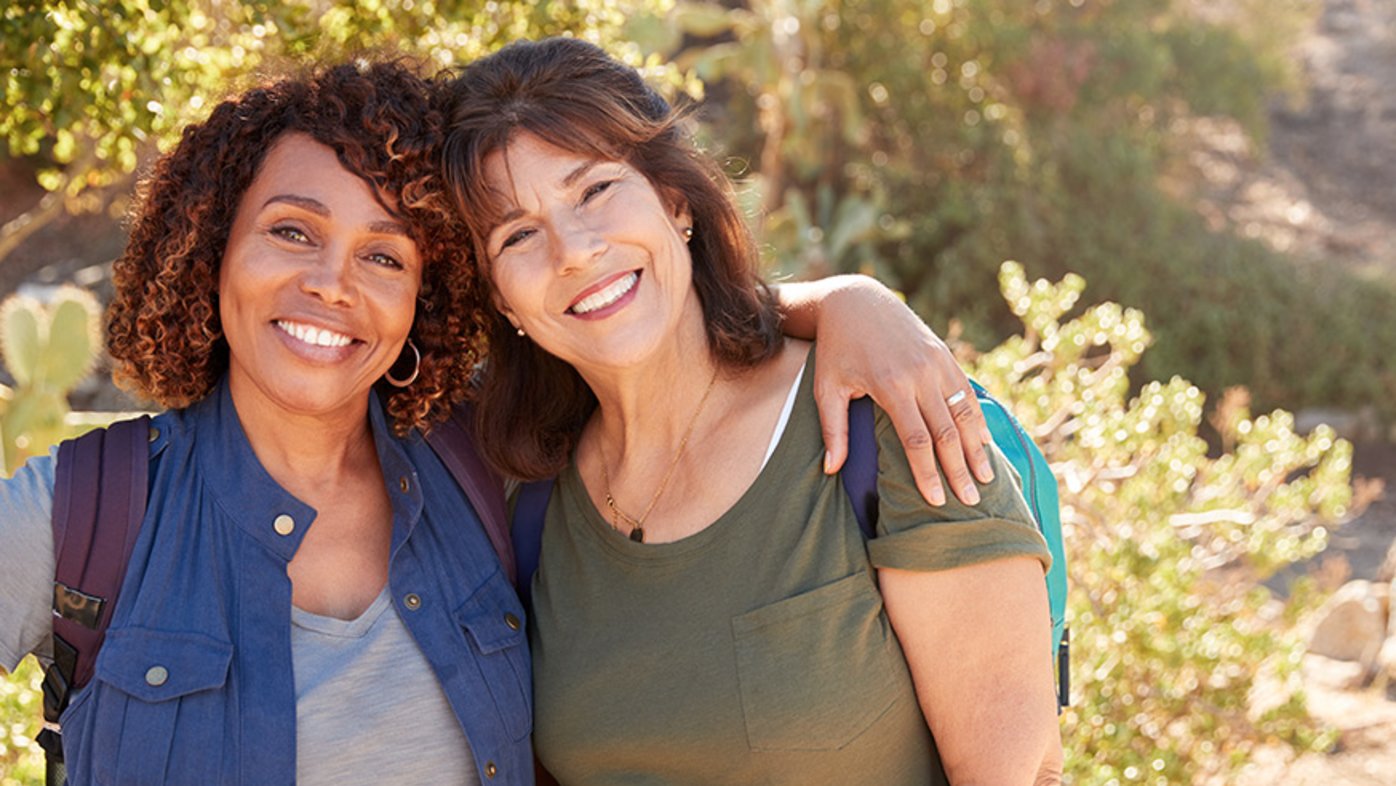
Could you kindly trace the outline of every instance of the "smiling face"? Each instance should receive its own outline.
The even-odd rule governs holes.
[[[343,168],[332,149],[301,133],[281,136],[267,154],[239,206],[221,264],[218,289],[221,326],[229,347],[229,383],[240,406],[253,400],[296,414],[322,415],[338,411],[359,412],[365,405],[368,390],[398,358],[413,322],[415,300],[422,283],[422,260],[405,227],[378,203],[367,183]]]
[[[485,158],[485,180],[504,203],[503,219],[485,238],[490,272],[500,310],[542,348],[574,366],[585,375],[589,370],[629,368],[642,363],[682,328],[701,330],[702,313],[692,285],[692,264],[683,232],[691,223],[685,206],[670,207],[640,171],[625,163],[566,151],[521,131],[504,150]]]

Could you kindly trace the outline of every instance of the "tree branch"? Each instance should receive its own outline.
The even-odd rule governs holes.
[[[21,244],[40,229],[47,225],[64,212],[64,199],[60,190],[46,193],[36,205],[3,225],[0,229],[0,264]]]

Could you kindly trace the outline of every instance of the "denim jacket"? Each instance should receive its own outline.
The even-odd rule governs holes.
[[[92,681],[75,696],[61,719],[69,781],[73,784],[289,784],[295,782],[295,704],[290,637],[291,586],[286,569],[316,512],[283,490],[259,464],[240,424],[225,383],[195,406],[155,417],[151,448],[151,486],[148,507]],[[523,610],[468,500],[429,446],[418,436],[393,438],[377,399],[370,404],[370,423],[393,507],[389,584],[396,609],[432,667],[472,748],[482,784],[532,784],[531,686]]]

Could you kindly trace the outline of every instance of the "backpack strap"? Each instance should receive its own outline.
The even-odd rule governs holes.
[[[72,694],[84,686],[93,674],[95,660],[113,613],[132,550],[145,513],[149,467],[149,443],[155,435],[147,415],[89,432],[60,444],[56,461],[52,521],[56,563],[53,590],[53,662],[45,671],[43,685],[45,729],[39,740],[47,754],[51,783],[56,766],[61,779],[62,748],[57,723]]]
[[[870,540],[876,537],[876,526],[878,518],[878,448],[872,399],[868,397],[861,397],[850,402],[848,422],[848,452],[840,474],[846,492],[851,502],[860,528],[865,538]]]
[[[526,609],[531,610],[531,583],[538,566],[541,549],[541,539],[545,516],[556,478],[547,478],[522,484],[516,496],[512,528],[513,543],[517,568],[517,589]]]
[[[475,448],[469,423],[474,414],[471,408],[464,406],[456,409],[448,420],[432,429],[426,439],[468,498],[478,516],[508,578],[512,583],[516,581],[514,551],[509,537],[508,522],[502,491],[503,485],[499,476],[489,468]]]

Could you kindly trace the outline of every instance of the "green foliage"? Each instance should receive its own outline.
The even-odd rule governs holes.
[[[26,295],[12,295],[0,304],[0,356],[16,382],[13,388],[0,385],[0,433],[6,474],[15,469],[29,457],[74,434],[65,417],[69,414],[68,395],[92,371],[101,349],[99,335],[101,308],[90,292],[73,287],[60,287],[44,302]]]
[[[1233,233],[1213,231],[1186,205],[1188,126],[1198,116],[1232,117],[1258,141],[1265,136],[1266,101],[1299,82],[1291,44],[1319,7],[1315,0],[1245,0],[1217,5],[1175,0],[846,0],[751,1],[735,13],[708,3],[684,3],[673,18],[695,36],[675,60],[694,70],[725,103],[710,109],[714,134],[749,170],[766,212],[762,234],[776,270],[784,273],[871,272],[906,294],[909,303],[941,329],[954,317],[977,346],[990,346],[1015,330],[1014,318],[995,298],[986,298],[1003,258],[1032,258],[1040,275],[1084,274],[1100,297],[1147,310],[1156,326],[1157,344],[1137,368],[1135,382],[1183,374],[1211,394],[1244,384],[1264,406],[1377,406],[1396,419],[1396,375],[1384,370],[1396,349],[1396,290],[1349,277],[1329,264],[1310,269]]]
[[[35,661],[30,659],[21,664],[9,678],[0,678],[0,786],[39,786],[44,783],[44,757],[35,740],[41,727],[42,701],[41,682],[42,674]]]
[[[54,2],[19,1],[0,9],[0,61],[6,64],[0,95],[0,138],[11,155],[40,162],[39,183],[48,192],[61,192],[70,213],[94,207],[93,191],[123,183],[153,145],[169,146],[186,124],[203,118],[220,97],[244,87],[256,74],[288,65],[324,62],[372,51],[412,54],[445,68],[466,62],[521,37],[574,34],[606,47],[624,61],[643,68],[660,86],[697,92],[699,86],[651,52],[672,40],[673,31],[659,20],[673,0],[578,0],[571,2],[464,2],[453,0],[293,0],[289,2],[198,0],[61,0]],[[0,231],[0,260],[14,247]],[[32,216],[25,214],[5,228],[22,228]]]
[[[1063,518],[1072,584],[1068,618],[1073,632],[1073,704],[1063,715],[1068,782],[1090,784],[1111,782],[1186,783],[1231,773],[1261,743],[1283,741],[1300,750],[1327,748],[1333,739],[1308,718],[1297,679],[1301,648],[1294,621],[1316,601],[1306,584],[1282,604],[1257,582],[1326,548],[1329,529],[1344,518],[1351,501],[1351,447],[1323,427],[1306,438],[1294,433],[1292,417],[1283,410],[1253,418],[1235,397],[1223,402],[1214,421],[1226,444],[1215,457],[1198,435],[1204,404],[1200,390],[1181,378],[1147,384],[1131,397],[1129,375],[1151,340],[1141,313],[1106,302],[1064,322],[1084,289],[1084,280],[1071,274],[1057,284],[1028,282],[1020,265],[1005,262],[1000,272],[1001,291],[1026,330],[975,360],[972,373],[1010,406],[1041,445],[1062,485]]]

